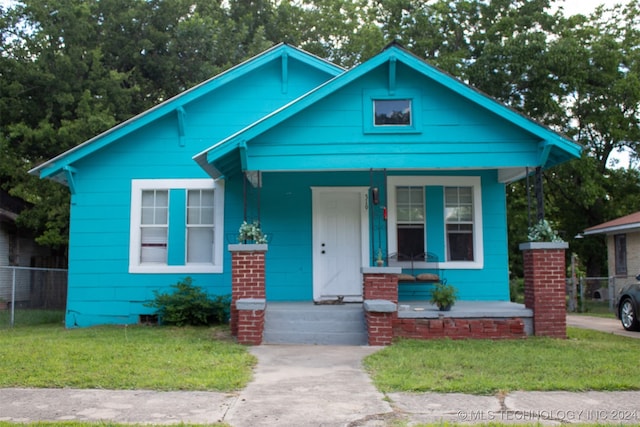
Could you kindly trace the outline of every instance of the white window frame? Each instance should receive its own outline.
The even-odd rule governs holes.
[[[412,89],[397,89],[392,96],[387,90],[381,90],[365,89],[363,92],[363,132],[366,134],[401,134],[422,133],[422,121],[421,90],[417,88]],[[411,107],[411,123],[407,125],[375,125],[375,101],[383,101],[387,100],[409,100]]]
[[[224,181],[208,179],[137,179],[131,181],[130,241],[129,254],[129,273],[183,273],[223,273],[224,217]],[[175,190],[178,189],[183,190],[208,189],[214,189],[214,259],[212,264],[186,264],[186,244],[185,247],[185,265],[146,264],[140,262],[141,234],[141,198],[143,190]],[[168,223],[171,228],[171,208],[170,206]],[[172,243],[168,241],[169,248]]]
[[[397,253],[397,236],[396,187],[416,186],[421,187],[437,186],[442,187],[472,187],[474,206],[473,240],[475,259],[471,261],[447,261],[445,256],[448,252],[446,232],[444,200],[441,220],[444,228],[444,254],[436,253],[439,259],[438,267],[448,269],[480,269],[484,268],[483,233],[482,202],[481,191],[481,178],[477,176],[390,176],[387,180],[388,218],[387,237],[389,252],[391,254]],[[435,268],[435,264],[422,261],[417,261],[412,263],[414,268]],[[429,217],[427,213],[429,201],[425,195],[425,242],[427,238]],[[389,262],[394,266],[411,267],[411,262]],[[428,247],[425,243],[426,252],[434,252]]]
[[[213,227],[214,239],[216,235],[215,218],[216,207],[215,206],[215,190],[213,190],[213,205],[209,207],[213,208],[213,217],[212,219],[213,223],[209,224],[202,224],[201,217],[203,205],[202,204],[202,191],[211,191],[211,189],[197,188],[199,189],[185,189],[186,196],[185,211],[185,264],[190,265],[196,265],[200,264],[209,265],[211,262],[201,262],[189,261],[189,249],[190,245],[189,238],[189,232],[199,229],[211,230]],[[200,203],[198,206],[199,222],[190,224],[189,221],[189,193],[193,191],[198,192],[200,196]],[[214,257],[218,250],[217,250],[214,240],[212,251]]]

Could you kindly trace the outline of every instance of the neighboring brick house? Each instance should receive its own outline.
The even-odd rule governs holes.
[[[636,212],[598,225],[589,228],[584,231],[584,236],[597,235],[604,235],[606,240],[608,265],[608,275],[617,279],[622,279],[633,278],[640,273],[640,212]]]

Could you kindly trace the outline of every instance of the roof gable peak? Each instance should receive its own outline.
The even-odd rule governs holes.
[[[69,168],[71,164],[101,149],[115,141],[168,114],[179,112],[183,106],[210,93],[218,88],[274,61],[278,61],[284,58],[300,61],[325,73],[329,76],[335,76],[344,72],[343,68],[317,56],[286,43],[279,43],[271,48],[240,63],[196,85],[121,123],[30,170],[30,174],[38,175],[42,178],[50,178],[67,185],[67,174],[64,169]]]

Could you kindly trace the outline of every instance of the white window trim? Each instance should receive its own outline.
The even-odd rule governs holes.
[[[397,134],[418,133],[422,133],[422,117],[421,90],[417,88],[411,88],[407,89],[397,89],[392,96],[387,90],[367,89],[363,90],[363,132],[366,134]],[[375,125],[375,114],[374,101],[379,100],[399,100],[404,99],[410,100],[411,106],[411,125]]]
[[[387,178],[388,220],[387,234],[389,253],[393,254],[397,253],[397,227],[396,196],[395,188],[399,186],[417,186],[426,187],[431,186],[454,187],[473,187],[474,217],[474,247],[475,261],[446,261],[447,246],[446,229],[445,230],[444,254],[437,254],[439,258],[438,267],[448,269],[482,269],[484,265],[483,240],[482,200],[481,191],[481,178],[477,176],[391,176]],[[413,262],[413,268],[434,268],[433,263],[421,262]],[[393,266],[411,267],[411,262],[393,262]],[[428,209],[429,200],[425,199],[425,216]],[[442,222],[445,227],[445,209],[442,213]],[[425,222],[425,234],[429,228]],[[427,223],[430,218],[426,217]],[[427,251],[431,250],[427,247]]]
[[[129,273],[156,273],[160,274],[169,273],[223,273],[224,229],[224,180],[200,179],[138,179],[131,182],[130,242],[129,253]],[[182,265],[140,264],[140,254],[141,240],[140,225],[141,196],[143,190],[155,190],[163,190],[182,189],[186,190],[197,189],[214,189],[214,224],[215,230],[214,245],[214,264],[201,264],[193,263]],[[169,218],[169,228],[171,223]]]

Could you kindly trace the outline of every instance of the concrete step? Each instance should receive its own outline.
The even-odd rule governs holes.
[[[311,303],[267,303],[265,318],[265,326],[263,342],[269,344],[309,344],[332,345],[366,345],[368,340],[362,304],[326,305],[315,305]]]

